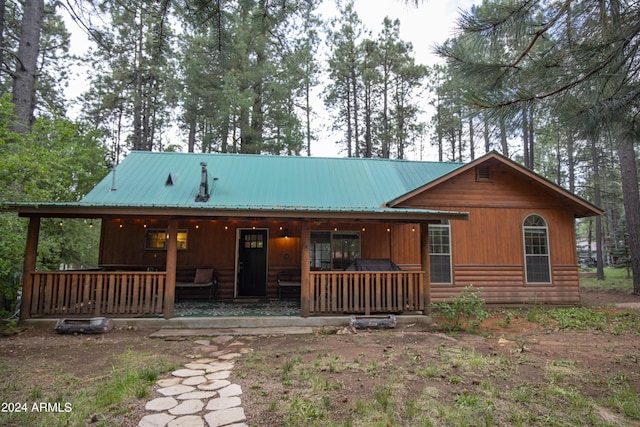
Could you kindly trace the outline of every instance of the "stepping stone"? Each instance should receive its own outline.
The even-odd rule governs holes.
[[[147,415],[142,418],[138,424],[138,427],[164,427],[169,422],[177,417],[170,415],[162,413],[158,414]]]
[[[228,354],[219,355],[218,358],[222,360],[232,360],[236,358],[242,357],[242,354],[240,353],[226,353]]]
[[[197,363],[208,364],[216,361],[216,359],[210,358],[201,358],[193,361],[195,362],[193,363]]]
[[[218,336],[211,339],[211,342],[218,344],[224,344],[234,339],[233,336]]]
[[[240,353],[244,355],[244,354],[248,354],[253,352],[253,349],[249,348],[242,348],[241,350],[240,348]]]
[[[163,379],[157,381],[156,384],[161,387],[167,387],[179,384],[182,382],[182,379],[177,377],[173,377],[169,378]]]
[[[179,417],[172,421],[168,423],[167,427],[204,427],[204,422],[203,417],[192,415],[185,416]]]
[[[234,341],[236,342],[233,342],[227,345],[230,347],[233,346],[244,346],[244,343],[239,341]]]
[[[214,345],[208,345],[206,346],[202,345],[204,346],[199,346],[197,349],[200,351],[207,353],[210,353],[215,352],[219,350],[219,347]]]
[[[222,363],[218,362],[216,363],[210,363],[207,369],[206,370],[207,373],[211,373],[225,370],[229,370],[233,369],[235,363],[231,362],[226,362]]]
[[[228,386],[232,383],[231,382],[227,380],[209,380],[208,382],[202,383],[197,386],[198,389],[203,390],[211,391],[220,389]]]
[[[218,391],[219,396],[222,397],[226,397],[237,396],[242,395],[242,390],[240,385],[234,384],[232,384],[228,386],[219,390]]]
[[[210,341],[208,340],[202,339],[204,340],[198,340],[194,341],[194,344],[207,346],[210,345]]]
[[[194,392],[190,392],[182,394],[176,397],[180,400],[199,399],[208,399],[212,397],[216,394],[216,392],[210,391],[192,391]]]
[[[184,365],[187,369],[198,370],[205,370],[209,368],[210,366],[209,364],[199,363],[188,363]]]
[[[207,410],[216,411],[227,409],[239,406],[241,405],[241,399],[235,395],[230,397],[225,397],[213,399],[209,400],[209,401],[205,409]]]
[[[161,398],[157,398],[147,402],[145,406],[145,410],[152,411],[164,411],[172,408],[178,405],[179,402],[175,399],[171,397],[165,397]]]
[[[225,426],[229,424],[241,422],[246,420],[244,409],[240,407],[235,407],[233,408],[227,409],[219,411],[214,411],[207,414],[204,417],[210,427]]]
[[[206,371],[202,370],[184,369],[180,369],[173,372],[172,373],[173,376],[184,378],[188,377],[199,376],[203,375]]]
[[[199,412],[203,409],[204,403],[200,400],[194,399],[192,400],[186,400],[177,406],[169,410],[168,412],[173,415],[190,415]]]
[[[229,377],[231,373],[230,371],[217,371],[219,372],[214,372],[205,376],[208,380],[216,380],[225,379]]]
[[[193,386],[198,385],[202,383],[207,381],[206,377],[202,376],[197,376],[193,377],[188,377],[180,382],[184,385]]]
[[[180,384],[181,385],[177,385],[159,389],[157,391],[165,396],[172,396],[181,394],[193,391],[196,389],[192,386],[188,386]]]

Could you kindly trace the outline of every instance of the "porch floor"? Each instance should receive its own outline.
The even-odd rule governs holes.
[[[174,316],[183,318],[186,317],[251,317],[274,316],[283,316],[300,317],[300,302],[296,300],[278,300],[242,302],[232,301],[211,301],[183,300],[175,302],[174,309]]]

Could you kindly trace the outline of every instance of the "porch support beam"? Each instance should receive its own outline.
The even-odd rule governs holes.
[[[420,240],[421,262],[421,266],[423,273],[422,288],[422,292],[424,300],[424,307],[423,314],[428,315],[431,313],[430,300],[430,261],[429,246],[428,223],[422,223],[419,225],[421,237]]]
[[[168,237],[167,243],[166,266],[166,277],[164,295],[164,303],[163,314],[165,319],[173,318],[174,314],[175,292],[175,287],[177,267],[177,243],[178,221],[177,219],[170,219],[168,225],[167,231]]]
[[[310,223],[307,221],[303,221],[301,225],[301,297],[301,317],[308,317],[310,314],[310,295],[311,291],[310,272],[310,250],[311,232]]]
[[[37,258],[37,251],[40,227],[40,217],[38,216],[31,217],[29,222],[24,263],[23,268],[23,286],[21,299],[20,316],[20,320],[25,320],[30,318],[31,314],[31,303],[33,291],[33,278],[32,273],[36,270]]]

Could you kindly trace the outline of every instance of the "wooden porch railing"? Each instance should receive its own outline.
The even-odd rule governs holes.
[[[30,315],[89,315],[93,316],[114,315],[129,315],[162,314],[166,276],[166,272],[97,272],[57,271],[55,272],[35,272],[31,274],[32,280],[32,296],[30,308]]]
[[[365,272],[341,272],[311,271],[310,276],[311,285],[310,296],[310,314],[337,313],[363,313],[367,315],[374,313],[390,313],[425,310],[424,294],[424,273],[419,271]]]

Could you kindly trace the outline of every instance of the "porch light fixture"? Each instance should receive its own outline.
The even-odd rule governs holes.
[[[89,228],[92,229],[93,228],[93,224],[91,221],[89,224]]]
[[[289,230],[285,228],[283,232],[283,237],[286,239],[290,238],[289,237]]]
[[[63,226],[63,222],[61,219],[58,224],[60,228],[61,227]]]

